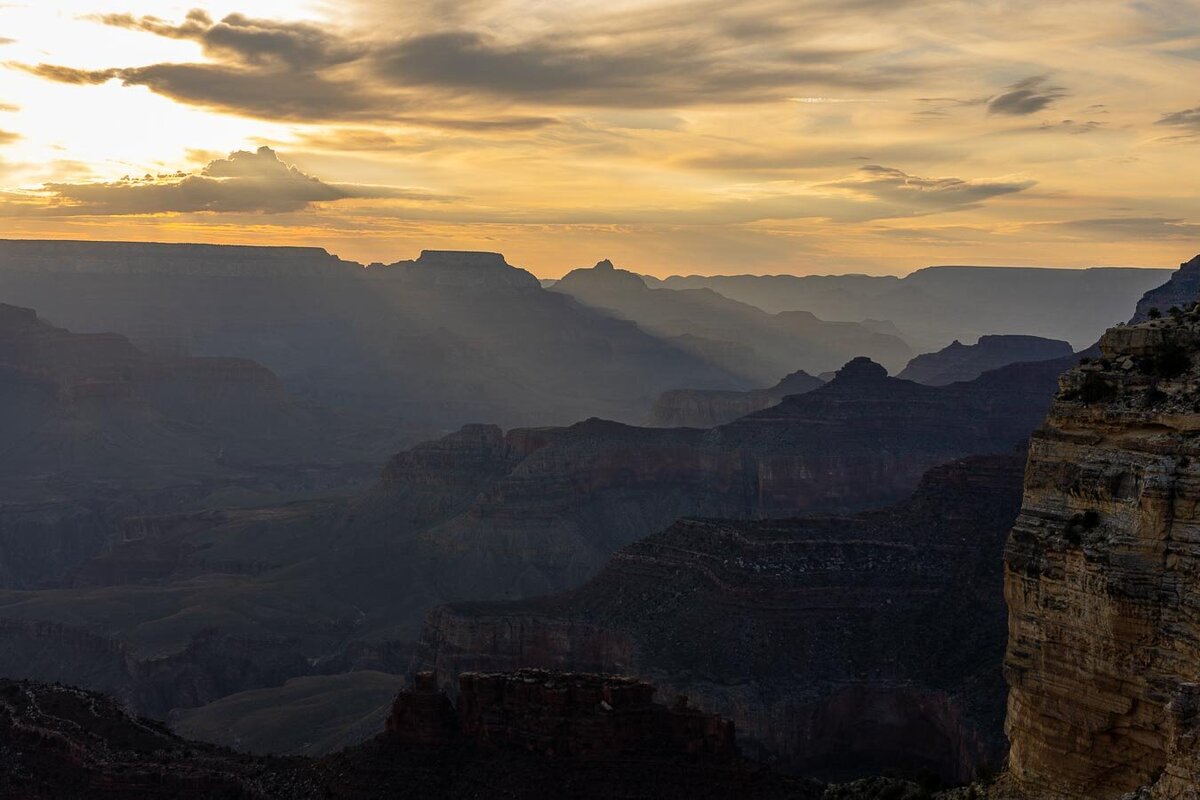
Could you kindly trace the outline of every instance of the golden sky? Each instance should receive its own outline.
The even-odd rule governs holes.
[[[396,261],[425,248],[489,249],[547,278],[603,258],[646,273],[905,273],[932,263],[1171,266],[1200,252],[1200,0],[1041,0],[498,0],[155,2],[147,0],[0,0],[0,236],[317,245],[358,261]]]

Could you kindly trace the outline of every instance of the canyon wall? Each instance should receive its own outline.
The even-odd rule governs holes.
[[[855,777],[890,770],[932,770],[948,782],[966,780],[1002,761],[1004,689],[1000,666],[1004,648],[1005,613],[1001,595],[1001,549],[1019,504],[1021,461],[1015,455],[967,459],[932,470],[911,499],[890,508],[849,517],[820,517],[775,521],[685,520],[619,551],[597,577],[575,591],[512,603],[456,603],[430,612],[414,663],[447,677],[471,670],[494,671],[531,667],[633,674],[692,700],[698,707],[733,719],[746,746],[796,770],[829,778]]]
[[[1011,743],[1009,779],[1018,794],[1042,800],[1118,798],[1162,776],[1161,797],[1193,797],[1172,792],[1171,782],[1186,784],[1196,765],[1195,682],[1200,676],[1200,411],[1200,315],[1179,312],[1159,320],[1111,329],[1101,340],[1102,357],[1084,362],[1062,378],[1060,391],[1046,421],[1032,439],[1022,509],[1005,551],[1005,594],[1010,608],[1009,639],[1005,670],[1011,688],[1006,726]]]

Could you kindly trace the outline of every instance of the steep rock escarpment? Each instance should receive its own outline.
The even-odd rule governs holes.
[[[1172,274],[1166,283],[1146,293],[1137,305],[1135,316],[1132,321],[1136,323],[1144,322],[1150,318],[1151,309],[1156,309],[1164,315],[1173,307],[1181,309],[1188,308],[1200,298],[1200,255],[1190,261],[1181,264],[1179,269]]]
[[[824,381],[803,371],[797,371],[787,376],[771,388],[746,392],[690,389],[676,389],[664,393],[655,401],[648,424],[653,427],[684,427],[711,428],[726,424],[746,415],[763,410],[779,403],[787,396],[806,393],[822,386]]]
[[[965,345],[957,340],[939,351],[916,356],[897,377],[929,385],[940,386],[974,379],[986,371],[1021,362],[1032,362],[1068,358],[1073,352],[1070,344],[1064,341],[1021,335],[983,335],[975,345]]]
[[[1200,315],[1188,313],[1109,331],[1101,341],[1102,356],[1067,372],[1048,418],[1032,439],[1022,511],[1007,547],[1005,592],[1010,609],[1010,635],[1005,667],[1011,687],[1007,723],[1011,743],[1010,780],[1024,795],[1049,800],[1117,798],[1162,774],[1164,797],[1192,796],[1169,793],[1168,783],[1183,781],[1196,764],[1195,689],[1189,685],[1200,679],[1200,594],[1200,420]]]
[[[740,736],[797,770],[830,776],[856,776],[890,770],[934,770],[946,781],[967,780],[1003,759],[1004,684],[1001,673],[1006,619],[1001,590],[1001,550],[1020,503],[1021,461],[1015,455],[971,458],[933,469],[912,498],[892,508],[851,516],[753,522],[686,520],[617,552],[598,576],[576,591],[512,603],[459,603],[431,611],[417,651],[416,664],[445,676],[464,671],[537,667],[636,674],[735,721]]]

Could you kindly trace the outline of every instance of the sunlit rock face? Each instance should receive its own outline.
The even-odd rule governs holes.
[[[1032,439],[1022,511],[1007,546],[1005,592],[1010,610],[1010,634],[1005,669],[1011,687],[1006,728],[1011,741],[1010,776],[1015,787],[1027,796],[1050,800],[1118,798],[1161,775],[1164,782],[1179,781],[1196,767],[1194,689],[1187,686],[1200,678],[1200,432],[1200,315],[1187,313],[1109,331],[1101,341],[1102,356],[1067,372],[1046,422]]]

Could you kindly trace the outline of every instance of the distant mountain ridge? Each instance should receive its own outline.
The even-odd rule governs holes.
[[[662,280],[647,278],[648,284],[676,288],[709,288],[772,313],[790,310],[807,310],[829,320],[886,320],[895,324],[906,341],[919,351],[938,350],[954,340],[973,341],[986,334],[1024,334],[1069,341],[1077,350],[1093,344],[1108,326],[1129,316],[1129,309],[1142,294],[1164,283],[1173,271],[1154,268],[1099,267],[1081,269],[1001,267],[938,266],[921,269],[904,277],[853,275],[800,276],[780,275],[673,276]]]
[[[805,310],[770,314],[757,307],[728,298],[711,289],[650,288],[640,275],[616,267],[607,259],[590,268],[575,269],[552,286],[552,291],[567,294],[584,304],[625,319],[760,386],[798,368],[813,374],[835,369],[856,356],[865,356],[898,370],[913,353],[902,339],[852,322],[828,322]]]
[[[658,393],[679,386],[737,389],[750,386],[726,370],[634,326],[542,288],[534,275],[508,264],[500,254],[424,251],[418,259],[368,267],[338,259],[319,249],[197,245],[20,241],[0,240],[0,300],[38,309],[46,318],[80,333],[118,332],[150,352],[236,357],[255,360],[273,371],[292,394],[329,407],[359,427],[361,444],[381,461],[401,446],[475,420],[511,424],[566,424],[594,415],[639,422]]]

